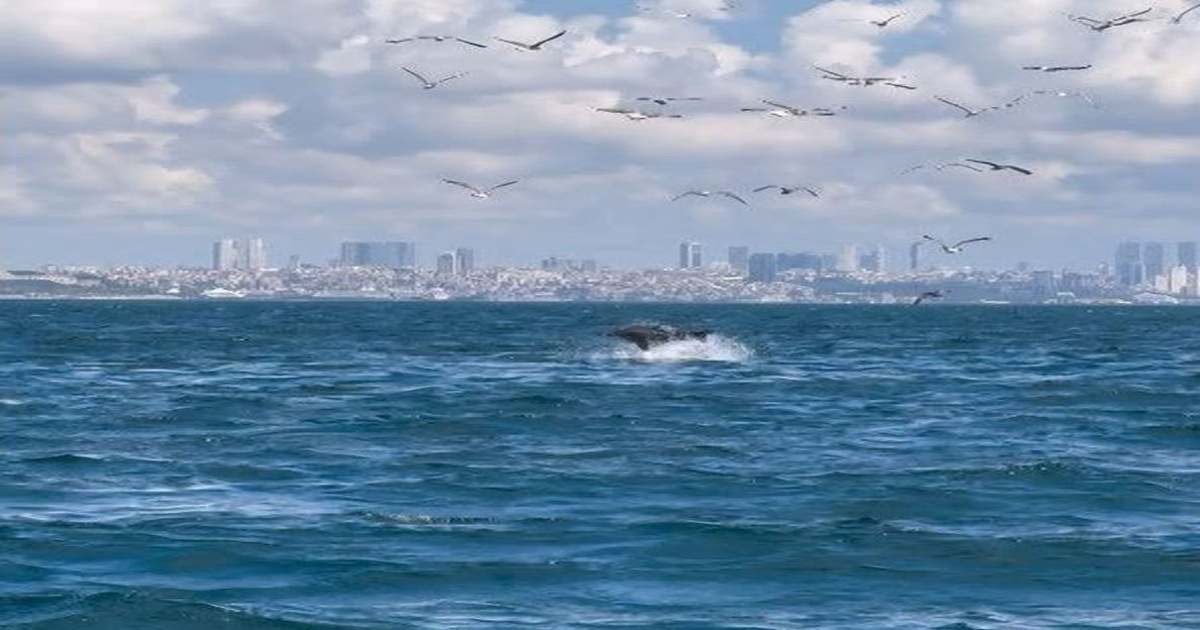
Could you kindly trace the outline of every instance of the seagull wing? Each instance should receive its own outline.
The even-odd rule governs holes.
[[[1146,9],[1136,12],[1124,15],[1115,19],[1114,21],[1127,20],[1131,18],[1135,18],[1146,14],[1152,11],[1154,7],[1151,7]]]
[[[933,241],[943,248],[944,251],[949,249],[945,243],[940,239],[931,236],[926,234],[922,237],[927,240]]]
[[[412,41],[416,38],[410,37],[406,37],[408,38],[390,39],[385,40],[385,43],[390,44],[397,44]]]
[[[816,189],[809,187],[803,186],[799,188],[805,191],[815,198],[821,197]]]
[[[718,191],[717,195],[718,194],[728,197],[737,201],[744,205],[748,205],[745,199],[734,193],[729,191]]]
[[[497,40],[517,47],[523,49],[531,49],[530,45],[525,43],[513,40],[497,37],[493,38]]]
[[[917,88],[914,86],[905,84],[893,81],[886,81],[885,85],[908,90],[914,90]]]
[[[975,163],[982,164],[990,167],[993,169],[997,169],[1004,168],[1000,164],[980,159],[966,158],[965,161]]]
[[[1200,4],[1196,4],[1186,9],[1172,18],[1171,21],[1176,24],[1180,23],[1183,17],[1195,9],[1200,8]]]
[[[991,237],[985,237],[980,237],[962,240],[955,243],[953,247],[957,248],[969,243],[983,241],[987,241],[992,240]]]
[[[954,107],[965,112],[968,116],[975,115],[977,112],[957,103],[948,100],[934,94],[935,99],[943,103]]]
[[[1002,168],[1015,171],[1024,174],[1028,175],[1032,175],[1032,171],[1028,169],[1018,166],[1005,164],[1007,165],[1001,165],[1001,169]]]
[[[766,104],[789,112],[795,114],[799,115],[802,110],[793,106],[791,106],[776,102],[766,99],[761,99],[761,103],[762,102]]]
[[[513,180],[498,184],[489,188],[487,192],[491,192],[501,188],[509,186],[517,183],[521,180]]]
[[[468,74],[468,72],[462,72],[450,75],[449,75],[438,80],[436,83],[439,84],[464,76]]]
[[[753,192],[759,192],[770,189],[782,189],[782,187],[778,185],[766,185],[753,189],[752,193]]]
[[[487,48],[486,44],[479,43],[461,38],[455,37],[454,39],[459,42],[468,45],[480,48]]]
[[[672,202],[686,196],[707,196],[707,194],[700,191],[690,190],[683,193],[677,195],[672,198]]]
[[[918,164],[905,169],[898,174],[902,175],[907,174],[926,167],[926,164]]]
[[[814,65],[813,67],[818,70],[824,73],[829,76],[823,77],[829,79],[845,81],[851,79],[846,75],[839,73],[823,68]]]
[[[424,84],[428,85],[430,82],[423,76],[417,72],[409,68],[402,66],[402,69],[409,74]]]
[[[982,169],[979,168],[972,165],[960,162],[954,162],[941,165],[937,168],[940,170],[945,168],[954,167],[959,167],[968,169],[974,171],[978,172],[982,172]]]
[[[471,191],[475,193],[483,194],[485,192],[470,184],[460,181],[443,178],[442,180],[443,182],[461,187]]]
[[[565,35],[567,31],[564,29],[557,33],[539,41],[529,46],[533,49],[538,49],[543,45],[549,42],[559,38]]]
[[[596,111],[609,113],[624,114],[628,114],[635,113],[635,110],[633,110],[622,108],[596,108]]]

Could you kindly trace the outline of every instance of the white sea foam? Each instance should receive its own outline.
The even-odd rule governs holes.
[[[734,339],[718,335],[711,334],[705,339],[688,339],[672,341],[655,346],[644,351],[631,344],[622,344],[613,349],[611,357],[621,359],[660,363],[699,361],[730,362],[745,362],[753,356],[753,351],[744,344]]]

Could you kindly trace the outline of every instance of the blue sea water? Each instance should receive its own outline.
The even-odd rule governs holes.
[[[0,303],[0,627],[17,629],[672,628],[939,630],[1200,628],[1200,311],[1184,307],[885,306],[250,302],[12,301]],[[641,351],[604,333],[637,320],[709,328],[717,335]]]

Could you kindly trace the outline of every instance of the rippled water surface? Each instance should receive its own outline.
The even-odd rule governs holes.
[[[1117,629],[1200,628],[1200,311],[1192,308],[553,304],[8,301],[0,307],[0,628],[30,628],[558,628]],[[642,351],[604,333],[632,321],[712,328],[717,335]]]

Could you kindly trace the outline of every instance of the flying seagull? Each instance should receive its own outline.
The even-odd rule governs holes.
[[[619,114],[623,115],[630,120],[638,121],[659,118],[684,118],[679,114],[667,114],[659,112],[648,112],[640,110],[623,108],[596,108],[596,111]]]
[[[445,82],[468,74],[466,72],[462,72],[444,77],[435,81],[431,81],[417,72],[409,68],[402,66],[402,69],[422,83],[422,87],[427,90],[432,89]]]
[[[836,72],[814,65],[813,67],[825,74],[820,78],[841,82],[849,85],[869,87],[874,85],[881,84],[903,89],[912,90],[916,90],[915,86],[905,84],[900,82],[900,78],[896,77],[867,76],[865,77],[848,75]]]
[[[799,117],[811,115],[816,116],[832,116],[836,115],[835,109],[820,107],[821,108],[804,109],[780,103],[766,99],[761,99],[761,102],[771,107],[746,107],[740,108],[740,111],[747,112],[764,112],[772,116],[780,118]],[[845,109],[844,105],[838,109]]]
[[[963,168],[977,172],[983,172],[983,169],[963,162],[946,162],[932,165],[935,170],[940,171],[953,167]],[[903,175],[930,166],[923,164],[918,164],[903,171],[899,174]]]
[[[881,20],[869,20],[870,23],[876,26],[881,29],[887,26],[894,20],[904,15],[904,13],[897,13],[885,19]]]
[[[1068,14],[1068,18],[1087,27],[1096,32],[1101,32],[1114,27],[1122,26],[1141,21],[1148,21],[1149,18],[1140,17],[1153,10],[1153,8],[1147,8],[1147,9],[1105,20],[1101,20],[1091,17]]]
[[[1095,109],[1100,107],[1088,94],[1080,90],[1073,90],[1069,91],[1061,90],[1034,90],[1031,94],[1040,95],[1049,95],[1063,97],[1076,97],[1082,99]]]
[[[1068,71],[1085,70],[1091,68],[1091,64],[1087,64],[1085,65],[1077,65],[1073,66],[1065,65],[1052,65],[1048,66],[1042,65],[1023,66],[1022,69],[1027,70],[1031,70],[1047,72],[1055,72]]]
[[[454,36],[436,35],[421,35],[418,36],[394,39],[387,39],[384,43],[393,44],[398,44],[412,41],[421,40],[440,42],[451,41],[451,40],[479,48],[487,48],[486,44],[479,43]]]
[[[652,102],[664,107],[672,102],[683,101],[700,101],[705,100],[701,97],[668,97],[646,96],[635,97],[635,100]]]
[[[778,189],[780,195],[789,195],[801,191],[803,191],[809,194],[813,197],[820,197],[818,191],[811,187],[803,186],[788,187],[777,185],[766,185],[753,189],[753,192],[759,192],[770,189]]]
[[[497,40],[514,46],[520,49],[525,50],[534,51],[541,50],[542,46],[565,35],[567,31],[564,29],[555,34],[533,43],[532,44],[503,38],[497,37],[493,37]]]
[[[990,170],[996,171],[1003,170],[1012,170],[1027,175],[1031,175],[1032,171],[1019,166],[1008,164],[1004,164],[978,159],[966,158],[965,161],[984,165],[990,167]]]
[[[492,192],[504,187],[515,184],[520,180],[513,180],[498,184],[488,188],[479,188],[470,184],[460,181],[442,178],[442,181],[446,183],[461,187],[470,191],[472,197],[483,199],[489,198]]]
[[[699,190],[689,190],[672,198],[672,201],[688,196],[692,196],[709,197],[713,195],[721,195],[732,199],[744,205],[750,205],[742,197],[732,192],[723,190],[719,191]]]
[[[926,299],[934,299],[943,297],[943,292],[939,290],[935,290],[933,291],[926,291],[919,294],[912,303],[914,306],[919,304]]]
[[[1198,8],[1200,8],[1200,3],[1195,5],[1191,6],[1180,13],[1172,17],[1170,21],[1174,24],[1179,24],[1185,15]]]
[[[940,239],[927,235],[923,235],[924,239],[936,242],[946,254],[953,254],[961,252],[964,245],[974,242],[985,241],[991,240],[991,237],[986,236],[962,240],[950,245],[947,244]]]
[[[964,112],[964,116],[968,118],[979,115],[988,111],[1006,109],[1015,106],[1025,97],[1019,96],[1008,102],[999,106],[991,106],[980,108],[971,108],[949,100],[934,94],[934,99],[958,109]]]

